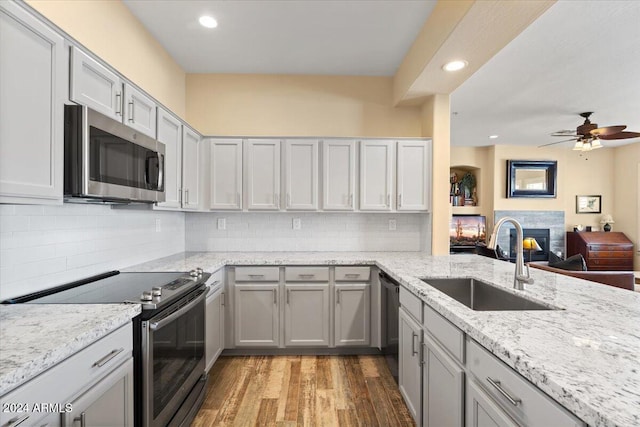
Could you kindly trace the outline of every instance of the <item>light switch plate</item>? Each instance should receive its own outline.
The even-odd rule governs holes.
[[[226,218],[218,218],[217,221],[217,229],[220,230],[226,230]]]
[[[397,223],[396,219],[390,219],[389,222],[389,230],[391,231],[395,231],[397,227]]]
[[[300,230],[301,228],[301,219],[299,218],[293,218],[292,225],[293,229],[296,230]]]

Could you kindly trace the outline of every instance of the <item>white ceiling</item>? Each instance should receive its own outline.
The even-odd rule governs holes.
[[[222,1],[202,0],[198,1],[178,0],[151,1],[147,0],[124,0],[125,4],[187,73],[246,73],[393,76],[435,5],[436,0],[340,0],[230,0]],[[218,20],[218,28],[206,29],[198,25],[198,18],[203,14],[210,14]]]
[[[574,129],[584,121],[578,114],[585,111],[593,111],[592,122],[602,126],[625,124],[629,130],[640,132],[640,1],[575,1],[569,0],[556,3],[457,89],[451,95],[451,144],[458,146],[480,146],[496,144],[527,145],[539,145],[568,138],[550,137],[550,133],[565,129]],[[614,141],[603,141],[603,145],[613,146],[640,141],[636,139]],[[499,134],[499,139],[489,140],[488,135]],[[571,141],[555,147],[571,147]]]

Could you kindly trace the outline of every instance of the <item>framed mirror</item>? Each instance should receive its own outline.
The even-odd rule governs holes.
[[[507,161],[507,198],[556,198],[557,161],[508,160]]]

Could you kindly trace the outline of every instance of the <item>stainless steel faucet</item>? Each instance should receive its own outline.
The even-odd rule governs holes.
[[[517,236],[516,249],[515,275],[514,280],[514,289],[520,290],[524,290],[524,283],[530,284],[534,283],[534,279],[530,277],[529,266],[526,266],[526,277],[524,274],[525,267],[523,251],[523,231],[519,222],[513,218],[509,217],[503,217],[496,223],[488,244],[488,248],[495,250],[497,245],[497,239],[498,233],[502,225],[506,222],[512,223],[515,227]]]

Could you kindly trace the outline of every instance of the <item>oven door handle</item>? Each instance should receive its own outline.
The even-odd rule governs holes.
[[[205,299],[208,290],[208,286],[202,290],[200,290],[198,296],[186,305],[164,317],[157,321],[148,323],[151,330],[158,330],[190,310],[195,306],[200,303]]]

